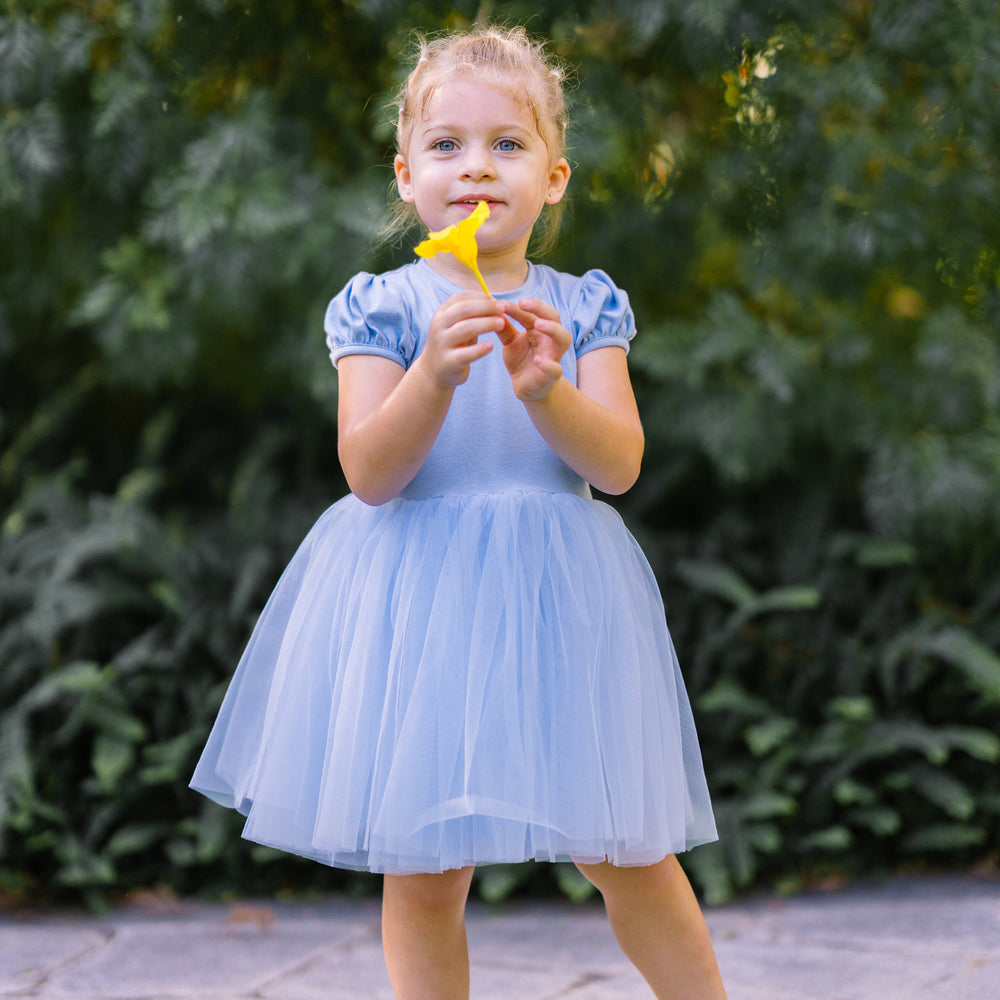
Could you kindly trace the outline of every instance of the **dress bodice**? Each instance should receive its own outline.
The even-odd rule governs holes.
[[[410,500],[444,495],[514,491],[570,492],[587,498],[590,486],[549,448],[513,391],[497,336],[489,333],[494,350],[471,365],[469,380],[457,387],[446,420],[424,464],[399,496]],[[423,260],[381,275],[363,273],[355,276],[329,306],[325,324],[333,364],[345,355],[362,353],[390,358],[407,369],[424,349],[431,320],[438,307],[460,289]],[[554,305],[573,340],[561,360],[565,377],[576,385],[578,358],[593,349],[612,345],[627,350],[636,329],[627,296],[602,271],[590,271],[578,278],[543,266],[530,264],[525,285],[496,297],[515,301],[529,296]]]

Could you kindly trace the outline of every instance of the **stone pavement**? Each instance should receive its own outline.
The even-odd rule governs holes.
[[[378,902],[331,899],[318,903],[244,903],[212,905],[147,898],[102,917],[79,914],[0,913],[0,998],[67,1000],[392,1000],[379,943]],[[903,879],[787,898],[757,897],[706,912],[730,1000],[1000,1000],[1000,877],[971,875]],[[487,1000],[649,1000],[651,992],[618,952],[600,905],[547,902],[514,902],[493,908],[470,902],[469,919],[473,999]]]

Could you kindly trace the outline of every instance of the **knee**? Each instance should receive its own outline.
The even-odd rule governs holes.
[[[674,855],[667,855],[662,861],[646,866],[621,867],[613,865],[609,862],[590,864],[575,862],[576,866],[603,896],[622,890],[631,895],[645,891],[655,891],[679,877],[685,878],[679,863]]]

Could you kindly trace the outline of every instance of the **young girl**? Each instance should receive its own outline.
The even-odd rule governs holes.
[[[325,322],[332,358],[339,371],[339,457],[353,492],[323,514],[282,576],[249,642],[191,785],[247,815],[245,837],[333,865],[383,873],[383,942],[390,979],[398,998],[465,998],[470,987],[463,909],[475,864],[572,859],[603,894],[616,938],[660,999],[724,997],[706,925],[674,853],[717,837],[692,718],[651,569],[613,508],[591,498],[589,483],[606,493],[623,493],[637,478],[644,441],[625,361],[634,323],[626,295],[600,270],[576,278],[527,261],[528,242],[542,212],[561,201],[569,181],[561,77],[522,30],[487,29],[427,43],[400,96],[395,174],[399,196],[430,230],[444,230],[486,202],[490,213],[478,233],[479,264],[492,298],[457,258],[442,253],[382,275],[358,274],[330,304]]]

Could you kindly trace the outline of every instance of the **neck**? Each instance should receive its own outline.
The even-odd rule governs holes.
[[[526,259],[523,255],[514,260],[502,262],[488,259],[479,259],[480,270],[491,292],[502,293],[514,290],[523,285],[527,278],[528,266]]]
[[[526,280],[528,272],[527,261],[523,255],[493,258],[481,254],[478,261],[479,269],[491,293],[504,293],[520,287]],[[450,254],[440,254],[427,260],[428,265],[439,274],[464,290],[481,291],[480,286],[471,270]]]

